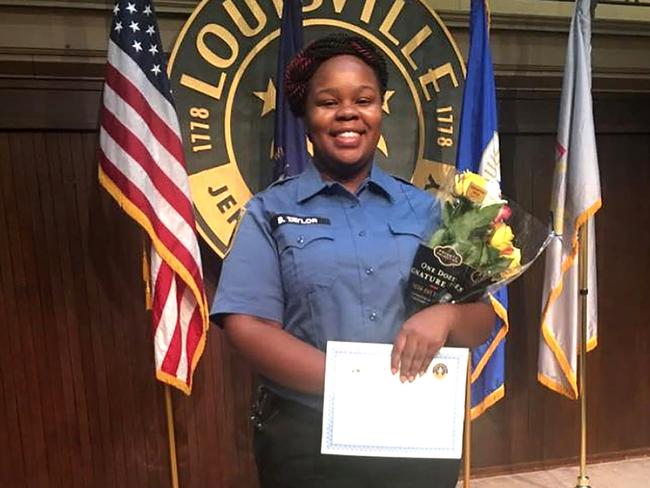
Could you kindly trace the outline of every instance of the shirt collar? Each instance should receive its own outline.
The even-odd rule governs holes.
[[[315,167],[312,161],[310,161],[302,172],[299,177],[297,193],[297,202],[301,203],[315,195],[330,185],[328,181],[324,181],[317,169]]]
[[[384,171],[374,162],[367,182],[369,187],[373,189],[377,189],[385,194],[390,201],[394,201],[398,195],[399,185],[395,179]]]
[[[324,180],[311,161],[306,167],[300,177],[297,192],[297,202],[301,203],[315,195],[324,189],[332,186],[334,182]],[[396,180],[381,169],[377,164],[373,162],[369,176],[364,184],[367,184],[372,191],[378,190],[385,195],[392,202],[395,198],[399,189]]]

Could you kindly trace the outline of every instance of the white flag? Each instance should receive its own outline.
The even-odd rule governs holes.
[[[597,301],[594,215],[601,206],[601,197],[591,95],[591,15],[595,0],[577,0],[570,30],[560,107],[556,162],[551,207],[554,229],[561,237],[555,239],[547,248],[538,370],[538,380],[546,386],[573,399],[578,398],[577,371],[577,360],[580,343],[578,263],[578,232],[581,226],[588,225],[588,248],[587,349],[592,350],[597,344]]]

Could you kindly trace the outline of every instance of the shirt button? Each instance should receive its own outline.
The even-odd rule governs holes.
[[[301,235],[297,237],[297,240],[298,244],[303,244],[304,242],[304,236]]]
[[[358,234],[360,237],[364,237],[366,235],[366,231],[364,230],[361,230],[361,232],[360,230]]]
[[[374,273],[374,269],[373,267],[369,267],[365,269],[365,273],[368,275],[370,275]]]
[[[377,316],[375,312],[371,312],[373,313],[370,313],[369,317],[368,317],[370,321],[374,321],[375,320]]]

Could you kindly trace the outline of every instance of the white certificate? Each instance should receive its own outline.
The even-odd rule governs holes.
[[[393,375],[390,370],[391,344],[376,344],[329,341],[327,347],[321,453],[328,454],[387,457],[428,458],[461,458],[462,448],[468,349],[462,348],[442,348],[432,362],[427,372],[413,382],[400,383],[399,374]]]

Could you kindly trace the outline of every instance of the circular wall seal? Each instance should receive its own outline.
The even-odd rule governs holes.
[[[273,163],[271,156],[273,138],[276,81],[275,77],[282,0],[203,0],[196,8],[181,31],[169,62],[170,77],[185,146],[185,153],[198,230],[219,256],[225,256],[243,206],[252,194],[266,187],[271,182]],[[383,107],[384,121],[375,161],[389,172],[402,177],[427,190],[434,190],[454,167],[465,69],[459,50],[440,18],[423,0],[306,0],[303,4],[305,42],[337,31],[364,36],[384,54],[388,62],[389,83]]]

